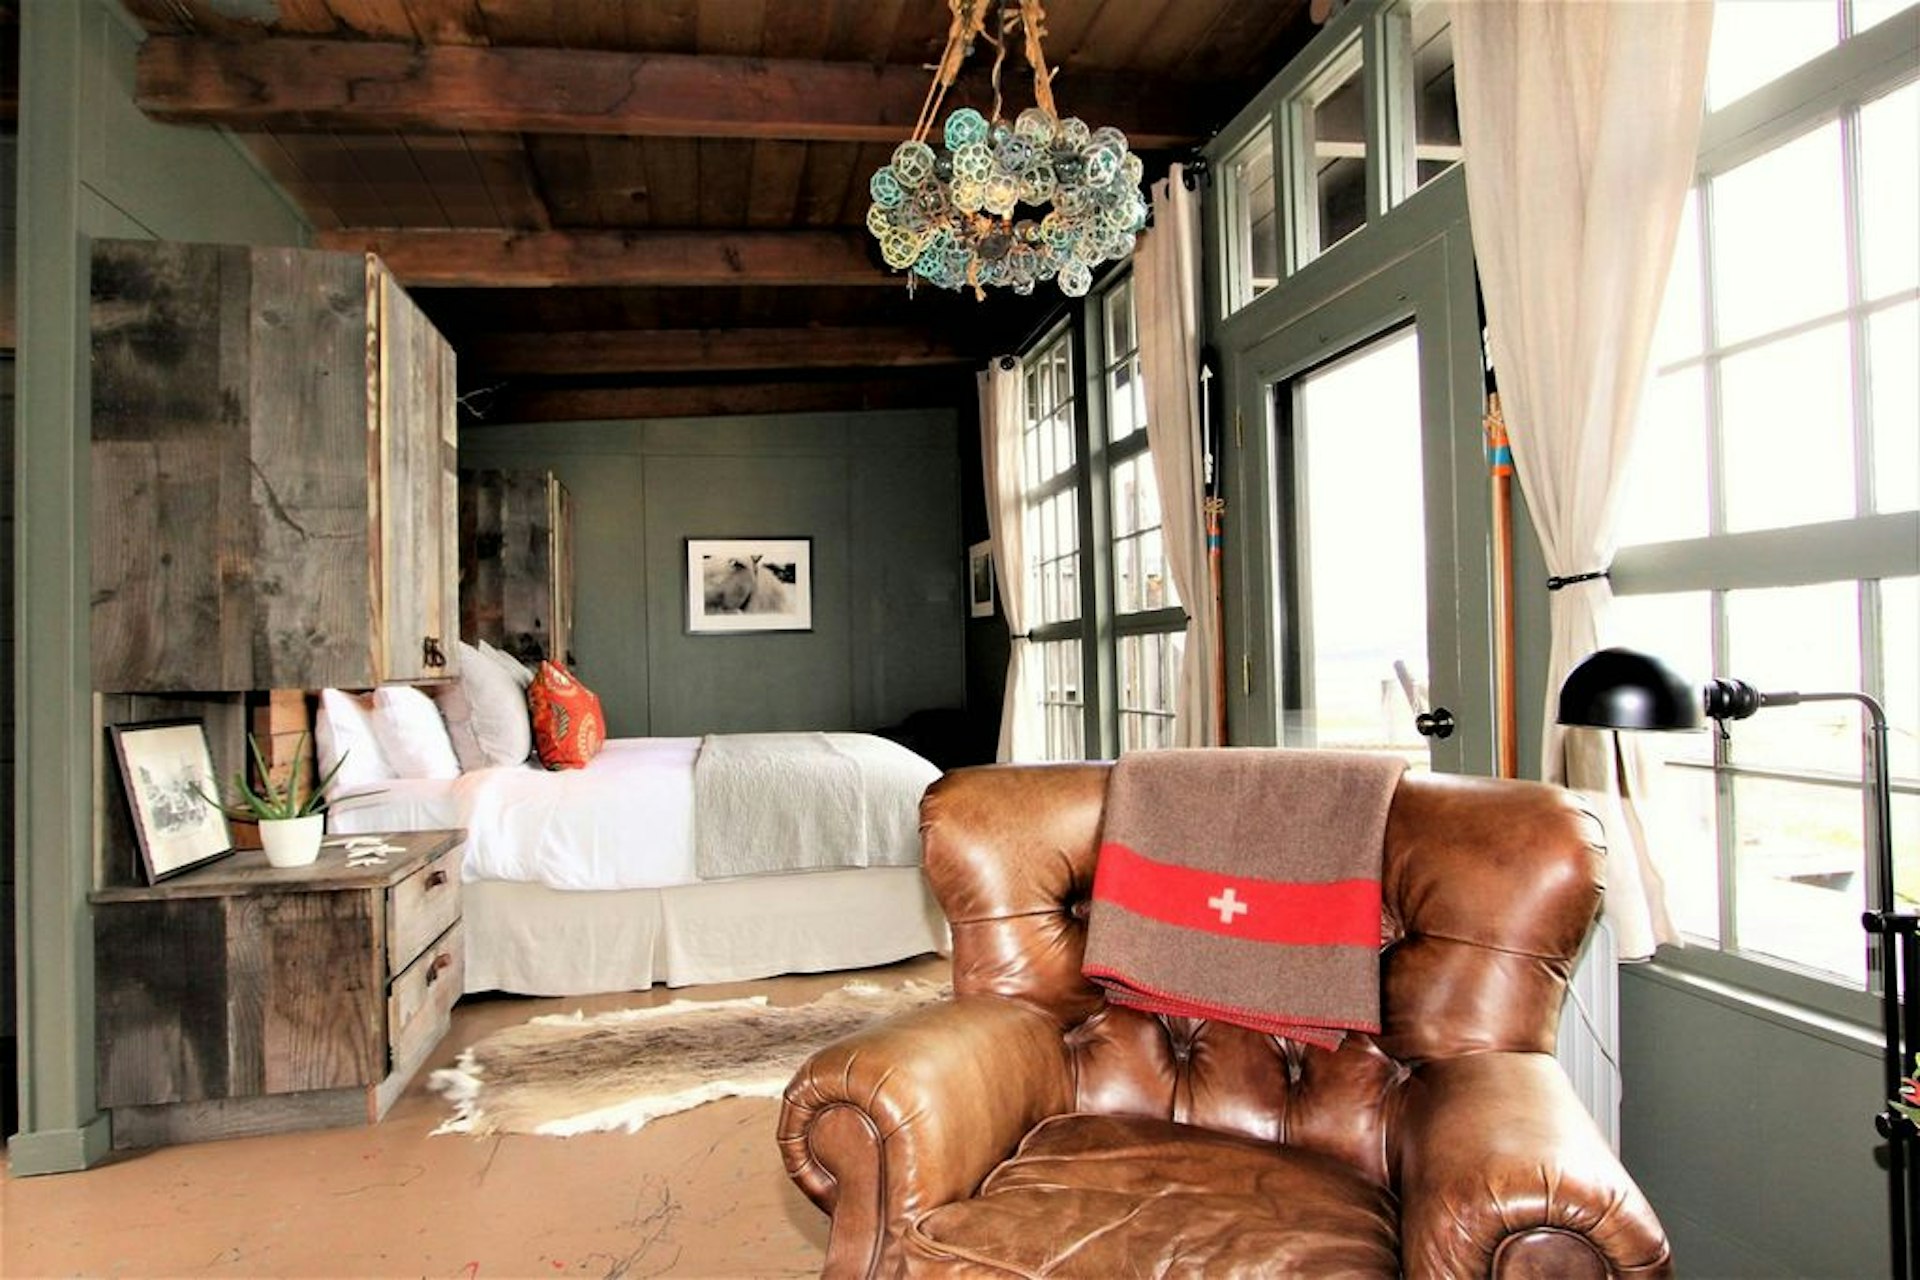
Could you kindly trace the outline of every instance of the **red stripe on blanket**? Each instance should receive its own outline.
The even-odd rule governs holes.
[[[1093,890],[1093,898],[1164,923],[1220,936],[1281,944],[1315,946],[1344,945],[1377,948],[1380,942],[1381,889],[1377,880],[1356,879],[1319,883],[1275,881],[1237,876],[1160,862],[1146,857],[1123,844],[1109,842],[1101,845]]]

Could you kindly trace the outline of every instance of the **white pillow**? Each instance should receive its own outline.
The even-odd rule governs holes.
[[[339,766],[328,795],[336,797],[378,786],[397,777],[383,752],[375,730],[371,700],[336,689],[322,689],[315,727],[315,748],[320,778]]]
[[[534,672],[518,659],[481,639],[478,643],[479,652],[513,678],[523,692],[529,688],[534,677]]]
[[[383,754],[399,779],[450,779],[460,777],[461,769],[441,714],[431,698],[419,689],[407,686],[381,686],[374,691],[373,726]]]
[[[460,640],[460,675],[469,706],[469,725],[490,765],[523,765],[534,748],[527,699],[524,690],[505,667],[474,646]]]
[[[474,732],[472,724],[472,710],[463,677],[428,685],[427,691],[439,710],[462,772],[485,768],[491,765]]]

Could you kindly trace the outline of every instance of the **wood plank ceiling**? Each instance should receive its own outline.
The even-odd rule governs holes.
[[[1051,284],[1025,299],[995,289],[985,302],[924,287],[910,295],[865,231],[868,179],[913,128],[952,17],[946,0],[123,0],[149,33],[138,60],[137,100],[154,119],[233,131],[306,214],[327,246],[380,252],[455,345],[470,422],[538,421],[966,403],[973,368],[1042,327],[1062,301]],[[1061,110],[1125,129],[1153,179],[1218,128],[1313,35],[1306,0],[1049,0],[1046,49]],[[946,105],[991,106],[991,48],[979,48]],[[1031,103],[1031,78],[1016,51],[1002,79],[1007,117]]]

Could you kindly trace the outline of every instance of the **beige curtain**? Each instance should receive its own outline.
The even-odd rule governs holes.
[[[1163,536],[1174,586],[1189,616],[1177,688],[1174,723],[1176,747],[1218,746],[1222,740],[1212,696],[1218,665],[1216,646],[1219,625],[1213,605],[1204,522],[1205,459],[1200,408],[1200,199],[1183,182],[1183,166],[1174,164],[1168,177],[1153,188],[1153,224],[1141,237],[1134,256],[1134,286],[1149,440],[1161,502]]]
[[[1478,0],[1453,5],[1456,82],[1474,248],[1486,302],[1489,338],[1520,482],[1555,578],[1605,571],[1613,554],[1616,504],[1647,376],[1647,355],[1669,268],[1678,220],[1695,167],[1712,10],[1709,0],[1583,0],[1579,3]],[[1644,958],[1675,935],[1644,834],[1647,768],[1632,734],[1614,744],[1595,730],[1564,731],[1553,723],[1557,690],[1571,666],[1600,646],[1611,592],[1605,578],[1593,578],[1553,591],[1542,777],[1624,802],[1612,826],[1607,909],[1623,959]]]
[[[1024,551],[1023,412],[1023,376],[1019,361],[995,362],[978,375],[983,473],[994,569],[1011,642],[997,753],[998,761],[1037,760],[1045,754],[1044,725],[1028,672],[1031,649],[1027,636],[1028,606]]]

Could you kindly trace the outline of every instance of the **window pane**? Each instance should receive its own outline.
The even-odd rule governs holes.
[[[1852,384],[1846,326],[1835,324],[1732,356],[1721,365],[1726,523],[1730,531],[1778,528],[1856,515],[1854,448],[1849,388]]]
[[[1717,944],[1721,941],[1720,904],[1721,879],[1715,799],[1716,781],[1713,770],[1676,762],[1658,773],[1660,789],[1655,803],[1644,815],[1656,860],[1668,890],[1668,908],[1676,926],[1689,937]],[[1705,734],[1645,734],[1641,740],[1654,739],[1662,746],[1688,739],[1705,741]]]
[[[1920,304],[1909,303],[1874,314],[1868,321],[1869,367],[1875,509],[1881,512],[1909,511],[1920,507],[1920,356]]]
[[[1846,305],[1844,192],[1838,121],[1834,122],[1715,178],[1711,187],[1714,287],[1719,342],[1727,344],[1840,310]],[[1791,251],[1782,234],[1791,228]]]
[[[1114,573],[1114,608],[1120,614],[1176,606],[1179,602],[1166,561],[1157,491],[1157,480],[1150,454],[1142,452],[1114,466],[1111,485]]]
[[[1733,781],[1735,836],[1735,926],[1740,948],[1800,964],[1865,985],[1866,936],[1859,923],[1865,900],[1863,805],[1860,790],[1741,776]]]
[[[1298,606],[1303,623],[1303,688],[1287,691],[1288,743],[1394,754],[1426,768],[1428,740],[1415,731],[1415,713],[1429,708],[1426,555],[1417,336],[1409,327],[1308,374],[1297,382],[1296,446],[1303,461],[1297,490]]]
[[[1838,5],[1832,0],[1716,0],[1709,56],[1707,106],[1710,111],[1720,108],[1838,44]]]
[[[1861,251],[1865,296],[1870,301],[1920,284],[1920,163],[1920,82],[1907,86],[1863,107],[1860,113],[1861,190]]]
[[[1621,502],[1619,537],[1621,546],[1705,536],[1709,530],[1705,369],[1696,363],[1655,379],[1649,387]]]
[[[1883,580],[1880,584],[1883,667],[1883,707],[1890,723],[1889,766],[1893,778],[1920,782],[1920,577]],[[1910,824],[1895,830],[1906,833],[1900,843],[1920,851],[1920,831]]]
[[[1763,691],[1848,691],[1862,689],[1858,619],[1859,593],[1856,582],[1839,582],[1810,586],[1734,591],[1726,593],[1727,669],[1719,674],[1736,677]],[[1766,708],[1752,717],[1728,725],[1728,758],[1739,764],[1822,772],[1858,779],[1860,775],[1861,714],[1853,702],[1820,702]]]
[[[1366,219],[1366,137],[1360,54],[1357,47],[1349,57],[1341,60],[1321,88],[1312,91],[1304,103],[1305,133],[1311,149],[1311,188],[1315,196],[1317,232],[1310,243],[1321,253],[1362,226]]]
[[[1698,356],[1705,348],[1701,270],[1699,213],[1700,193],[1697,187],[1690,191],[1682,209],[1671,266],[1659,318],[1650,351],[1650,367],[1658,371],[1678,360]]]
[[[1117,647],[1117,676],[1121,751],[1172,747],[1175,690],[1184,642],[1182,631],[1121,637]]]
[[[1132,284],[1131,277],[1109,292],[1103,301],[1107,390],[1108,438],[1113,441],[1123,440],[1146,427]]]
[[[1411,21],[1410,42],[1413,75],[1414,149],[1414,188],[1423,186],[1460,160],[1461,147],[1454,83],[1454,61],[1447,5],[1436,0],[1418,0],[1410,6]]]
[[[1045,760],[1078,760],[1084,758],[1084,721],[1082,707],[1081,654],[1079,640],[1042,642],[1036,646],[1042,675],[1041,701],[1045,731]]]
[[[1273,149],[1270,134],[1264,127],[1228,161],[1226,189],[1226,231],[1229,291],[1228,311],[1236,310],[1273,287],[1279,279],[1279,245]]]

